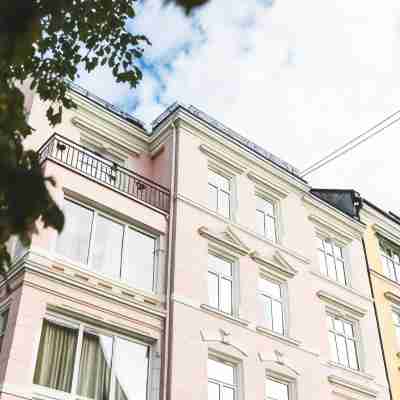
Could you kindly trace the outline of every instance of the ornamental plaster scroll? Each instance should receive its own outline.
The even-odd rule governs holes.
[[[250,257],[256,262],[264,267],[269,271],[269,270],[273,273],[277,273],[285,278],[292,278],[296,275],[298,271],[290,265],[290,264],[282,254],[277,250],[276,250],[271,260],[260,254],[256,251],[250,252]]]
[[[296,376],[300,376],[300,374],[297,370],[292,367],[285,361],[285,357],[284,353],[280,352],[281,351],[275,349],[274,351],[275,359],[266,359],[259,351],[258,355],[260,362],[265,363],[271,363],[283,367],[288,371],[289,371],[289,374],[294,374]],[[287,377],[291,378],[291,376],[290,375]]]
[[[241,346],[232,342],[231,337],[231,333],[226,331],[222,329],[219,329],[219,333],[214,334],[203,332],[201,329],[200,333],[202,341],[206,343],[219,343],[226,346],[230,347],[240,352],[243,356],[248,357],[248,356],[247,352],[243,350]]]

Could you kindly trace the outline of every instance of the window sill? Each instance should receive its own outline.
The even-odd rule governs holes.
[[[256,331],[266,336],[279,341],[296,347],[300,346],[301,342],[295,339],[282,335],[262,326],[256,326]]]
[[[201,304],[200,307],[202,309],[209,313],[223,318],[240,325],[245,327],[249,325],[249,321],[247,321],[238,317],[225,313],[214,308],[206,304]]]
[[[375,378],[374,376],[359,370],[355,370],[350,368],[348,368],[332,361],[329,361],[325,364],[329,367],[332,367],[352,374],[358,377],[369,381],[373,381]]]

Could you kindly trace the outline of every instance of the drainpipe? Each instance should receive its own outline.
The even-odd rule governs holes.
[[[173,120],[170,125],[172,128],[172,149],[171,172],[170,197],[170,207],[168,221],[168,237],[166,276],[166,309],[164,349],[164,354],[162,383],[162,399],[165,400],[169,397],[170,379],[170,368],[171,364],[170,355],[170,348],[172,345],[172,339],[170,333],[172,329],[172,303],[171,294],[173,290],[174,268],[175,233],[176,231],[176,197],[177,175],[177,148],[178,140],[175,120]]]
[[[362,238],[362,242],[367,271],[369,283],[373,304],[379,339],[381,351],[383,359],[384,367],[389,390],[390,400],[394,400],[390,382],[388,368],[383,345],[383,340],[378,315],[377,308],[375,300],[375,296],[373,288],[371,276],[369,263],[364,238]]]

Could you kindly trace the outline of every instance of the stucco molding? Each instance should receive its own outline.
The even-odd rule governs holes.
[[[262,326],[256,326],[256,331],[266,336],[279,341],[285,344],[289,344],[289,345],[297,347],[301,345],[300,341],[287,336],[281,335],[273,331]]]
[[[198,203],[192,200],[181,194],[177,194],[177,199],[188,205],[209,215],[210,215],[236,229],[259,240],[265,246],[270,246],[275,249],[279,250],[284,253],[288,255],[305,264],[311,264],[311,260],[303,255],[289,248],[277,243],[267,240],[263,237],[255,232],[242,225],[232,221],[228,220],[217,213]]]
[[[317,233],[323,236],[333,237],[338,240],[342,242],[342,244],[347,245],[355,239],[359,239],[359,236],[354,235],[352,232],[345,229],[340,226],[332,221],[328,220],[328,219],[315,214],[310,214],[308,217],[309,220],[314,223]]]
[[[364,232],[366,228],[364,224],[355,220],[334,207],[324,202],[320,199],[308,193],[303,196],[303,202],[321,211],[324,215],[328,216],[337,222],[332,222],[328,221],[330,226],[339,228],[339,232],[342,231],[344,232],[346,236],[350,236],[352,238],[356,238],[360,239]],[[342,224],[347,227],[351,228],[351,231],[340,226],[337,224]],[[325,222],[326,218],[322,217]],[[316,215],[314,212],[312,215]]]
[[[373,225],[372,223],[372,229],[379,235],[399,246],[400,246],[400,234],[395,231],[390,229],[390,230],[378,223],[374,223]]]
[[[342,388],[347,389],[358,394],[372,398],[377,398],[378,394],[379,393],[375,390],[370,388],[357,382],[351,381],[343,378],[336,375],[329,375],[328,377],[328,381],[332,384],[336,386],[338,386]]]
[[[241,240],[233,231],[229,226],[222,232],[215,232],[204,226],[201,226],[198,230],[199,234],[203,237],[212,242],[223,247],[225,247],[241,255],[248,255],[251,251]]]
[[[280,252],[277,249],[273,255],[273,259],[271,260],[260,254],[256,251],[250,252],[250,257],[257,263],[261,265],[265,268],[267,272],[276,273],[280,276],[286,278],[292,278],[299,272],[294,268],[290,264]]]
[[[286,362],[285,358],[286,358],[285,354],[275,348],[274,353],[276,359],[274,360],[270,358],[266,357],[260,352],[258,352],[258,358],[261,363],[267,364],[266,369],[266,375],[270,377],[278,379],[286,382],[287,383],[294,383],[300,374],[296,369],[292,367]],[[285,372],[277,370],[277,365],[279,369],[284,368]],[[268,368],[268,364],[272,366]]]
[[[248,178],[254,183],[260,187],[261,191],[266,192],[276,197],[280,200],[286,198],[290,192],[285,188],[273,182],[269,179],[258,174],[250,170],[247,174]]]
[[[138,144],[118,133],[106,128],[100,126],[100,125],[93,122],[88,119],[77,116],[74,116],[71,120],[72,124],[80,129],[82,137],[90,142],[93,141],[97,143],[101,142],[106,149],[108,144],[117,153],[119,148],[126,153],[138,156],[147,150],[147,146],[141,146]]]
[[[242,355],[248,358],[248,354],[241,346],[231,339],[231,333],[226,331],[222,329],[219,329],[219,334],[211,334],[202,330],[200,330],[200,336],[203,342],[208,344],[213,343],[219,343],[226,346],[230,347],[236,350]]]
[[[400,296],[396,294],[395,293],[390,291],[386,291],[384,294],[384,297],[391,302],[397,305],[400,305]]]
[[[349,302],[327,292],[323,290],[319,290],[316,295],[323,301],[328,304],[335,306],[357,318],[361,318],[365,316],[367,312],[367,310],[363,308]]]
[[[200,151],[206,155],[211,159],[217,162],[222,164],[226,168],[234,172],[234,174],[242,174],[247,169],[245,165],[240,163],[238,160],[234,159],[226,154],[209,146],[205,144],[201,144],[199,147]]]

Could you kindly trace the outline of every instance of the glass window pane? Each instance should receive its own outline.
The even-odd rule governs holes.
[[[337,279],[336,275],[336,271],[334,261],[333,256],[327,255],[327,262],[328,276],[332,279],[336,280]]]
[[[208,377],[219,381],[225,383],[233,385],[234,383],[234,368],[232,365],[209,358],[208,361]]]
[[[218,186],[220,189],[226,192],[229,192],[230,190],[230,181],[229,179],[224,177],[220,175],[215,175],[217,176]]]
[[[283,328],[283,314],[282,305],[280,302],[276,301],[272,301],[272,305],[273,325],[273,330],[278,333],[283,334],[284,329]]]
[[[232,312],[232,282],[226,279],[221,279],[220,297],[220,307],[221,311],[231,314]]]
[[[208,255],[209,268],[214,271],[225,276],[231,276],[232,274],[232,263],[220,257],[217,257],[211,254]]]
[[[355,342],[351,340],[347,340],[348,355],[349,359],[349,364],[350,368],[354,369],[358,369],[358,362],[357,358]]]
[[[348,365],[348,359],[346,347],[346,342],[344,337],[339,335],[336,335],[336,340],[338,352],[338,359],[340,364],[347,367]]]
[[[336,345],[335,336],[336,335],[332,332],[329,332],[328,334],[330,350],[332,361],[338,363],[338,353]]]
[[[326,251],[328,254],[333,255],[333,247],[332,242],[331,242],[327,240],[324,241]]]
[[[321,250],[324,250],[324,246],[323,241],[321,238],[317,237],[317,248]]]
[[[208,291],[209,305],[217,309],[219,308],[219,304],[218,297],[219,299],[218,284],[218,276],[214,274],[209,272],[208,275]]]
[[[57,252],[75,261],[85,264],[87,264],[91,231],[93,215],[92,211],[73,202],[66,200],[63,210],[65,215],[65,225],[63,230],[59,236],[57,242]]]
[[[264,236],[265,234],[265,215],[264,213],[257,210],[256,211],[256,229],[257,233]]]
[[[215,383],[211,382],[208,382],[208,400],[220,400],[219,393],[219,385]]]
[[[281,288],[279,284],[275,283],[263,278],[259,278],[259,290],[263,293],[269,294],[273,297],[277,298],[281,298]]]
[[[267,217],[266,220],[266,234],[267,238],[274,242],[275,242],[276,238],[276,233],[275,222],[274,218],[270,217]]]
[[[230,214],[230,196],[228,193],[221,191],[219,191],[218,211],[220,214],[228,218],[229,218]]]
[[[334,327],[335,331],[343,334],[344,332],[343,322],[340,320],[336,318],[332,319],[334,320]]]
[[[354,337],[353,328],[352,324],[349,322],[343,322],[344,326],[344,330],[347,337],[353,338]]]
[[[219,186],[219,183],[218,174],[210,170],[208,172],[208,182],[214,186],[217,187]]]
[[[34,377],[34,383],[54,389],[70,393],[72,380],[76,349],[77,339],[78,334],[77,330],[60,326],[46,320],[44,320],[42,330]]]
[[[260,300],[262,304],[263,316],[263,322],[268,329],[272,330],[273,326],[272,321],[272,301],[270,298],[263,295],[260,295]]]
[[[113,278],[120,278],[123,231],[123,226],[102,216],[98,216],[96,219],[93,247],[92,253],[91,266],[95,271],[105,274]]]
[[[121,275],[121,279],[126,281],[136,287],[143,290],[149,291],[153,291],[154,283],[154,267],[155,245],[155,239],[149,236],[131,228],[129,228],[126,233],[126,237],[124,240],[124,260]]]
[[[149,359],[149,346],[137,343],[136,343],[117,337],[115,340],[115,351],[113,369],[116,379],[115,396],[115,400],[147,400],[148,371]]]
[[[333,245],[334,249],[334,253],[336,258],[342,258],[342,250],[339,246],[335,245]]]
[[[234,390],[233,388],[225,387],[223,389],[223,400],[234,400]]]
[[[83,338],[79,371],[78,387],[77,389],[78,395],[97,400],[106,400],[109,398],[110,390],[111,370],[112,346],[113,339],[111,337],[84,332]]]
[[[218,210],[218,192],[217,188],[209,184],[208,187],[208,205],[211,210],[216,211]]]
[[[342,261],[338,260],[336,260],[336,264],[337,278],[338,282],[345,284],[346,283],[345,274],[345,269],[344,264]]]
[[[265,387],[266,395],[267,399],[276,400],[288,400],[289,398],[288,385],[284,383],[280,382],[267,378],[266,379],[265,383]]]
[[[319,260],[320,270],[323,275],[327,275],[327,267],[326,263],[325,254],[324,252],[319,250],[318,252],[318,256]]]

